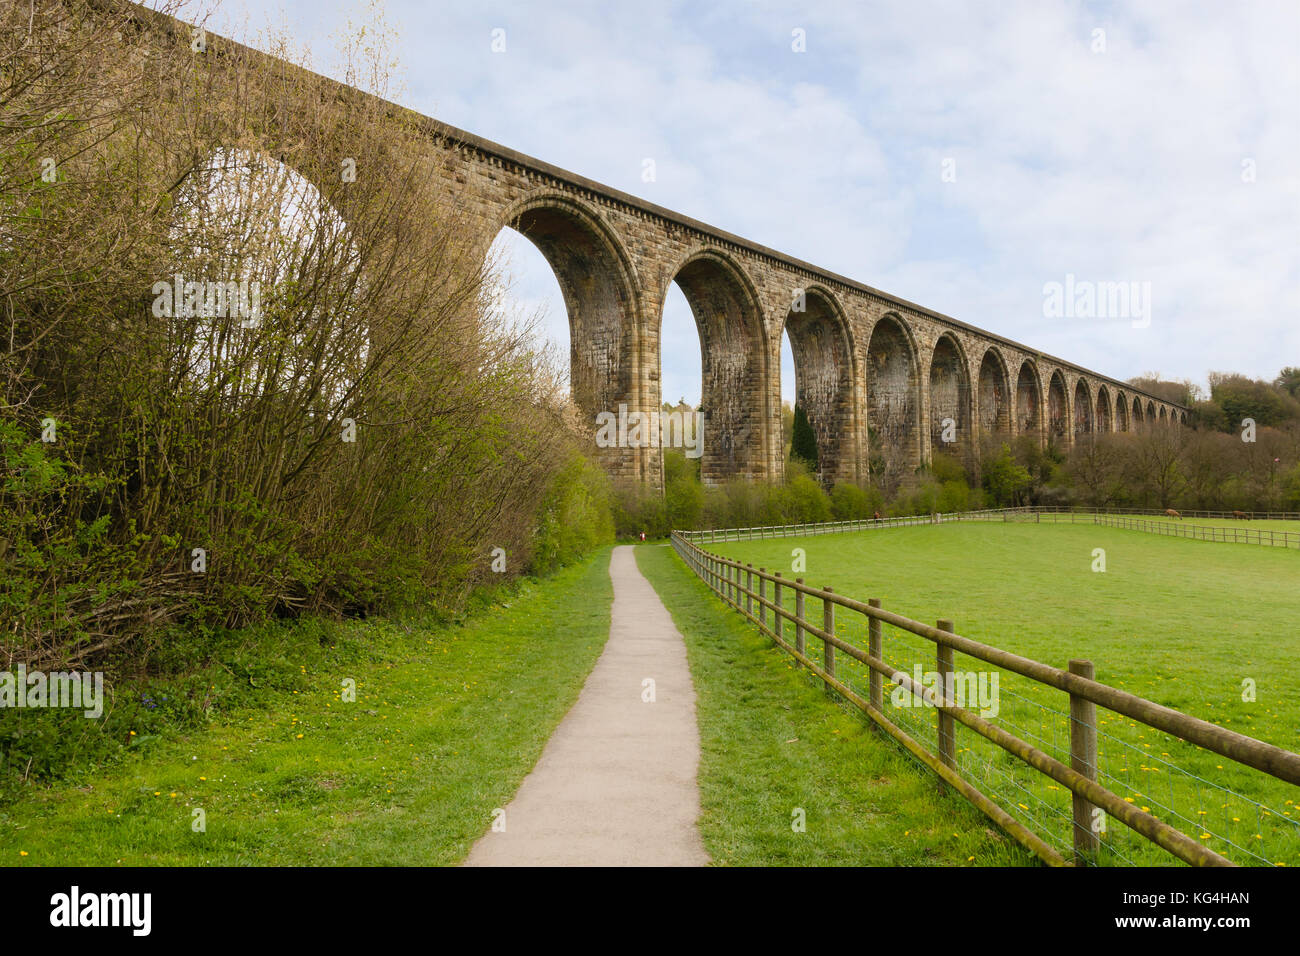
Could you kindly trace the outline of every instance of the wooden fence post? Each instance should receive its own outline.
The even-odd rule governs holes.
[[[1097,748],[1096,705],[1092,702],[1070,694],[1070,748],[1072,769],[1093,782],[1098,780]],[[1098,832],[1093,828],[1103,812],[1079,794],[1072,794],[1073,801],[1074,861],[1076,866],[1087,865],[1089,857],[1096,853],[1100,845]],[[1094,679],[1094,664],[1089,660],[1071,659],[1068,668],[1071,673],[1090,680]]]
[[[781,572],[777,571],[773,573],[775,578],[773,599],[774,607],[774,631],[778,640],[783,639],[783,600],[782,593]]]
[[[883,662],[882,637],[882,625],[879,619],[869,616],[869,655]],[[883,683],[881,673],[871,668],[869,676],[869,700],[872,707],[879,711],[883,711]],[[871,598],[868,603],[872,608],[881,608],[881,599]]]
[[[805,595],[803,590],[796,589],[795,628],[795,648],[799,655],[805,655],[805,641],[803,624],[805,620]],[[797,585],[803,585],[804,579],[796,577],[795,581]],[[801,662],[797,662],[797,666],[802,666]]]
[[[746,577],[745,590],[748,592],[753,592],[753,569],[751,563],[746,563]],[[745,597],[746,609],[747,614],[752,616],[753,612],[753,598],[751,593],[746,593]]]
[[[766,626],[766,581],[764,575],[767,573],[765,567],[760,567],[758,577],[758,591],[759,621],[761,629]]]
[[[835,605],[829,597],[824,598],[823,621],[822,630],[827,634],[833,636],[835,631],[834,612]],[[828,677],[835,678],[835,646],[829,641],[824,640],[824,669]],[[830,683],[826,682],[826,693],[833,693]],[[828,595],[833,592],[829,586],[823,589]]]
[[[937,665],[940,682],[940,697],[948,705],[955,704],[954,652],[950,646],[937,642]],[[938,713],[938,756],[943,763],[952,769],[956,769],[955,750],[955,719],[940,709]],[[951,620],[939,619],[936,625],[941,631],[954,632],[954,624]]]

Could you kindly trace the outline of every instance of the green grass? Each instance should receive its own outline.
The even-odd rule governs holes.
[[[607,549],[545,580],[524,582],[512,594],[458,626],[375,620],[338,625],[335,653],[317,673],[302,665],[301,689],[271,695],[263,707],[247,708],[187,737],[154,740],[133,758],[47,786],[30,787],[21,799],[0,809],[0,864],[11,865],[429,865],[458,863],[491,822],[491,811],[507,803],[576,697],[608,637],[612,591]],[[345,678],[356,680],[357,702],[345,704],[340,693]],[[206,813],[206,832],[193,832],[194,810]]]
[[[807,673],[793,669],[789,657],[723,605],[665,546],[637,547],[637,563],[665,603],[684,637],[696,692],[702,755],[699,777],[702,805],[701,834],[716,865],[1024,865],[1036,859],[856,712],[837,705]],[[796,807],[805,811],[805,832],[792,829]]]
[[[806,551],[805,581],[860,599],[881,598],[885,608],[929,624],[946,617],[967,637],[1060,667],[1077,657],[1093,660],[1098,680],[1288,749],[1300,750],[1300,699],[1294,683],[1300,672],[1300,644],[1293,637],[1300,600],[1300,555],[1281,548],[1239,547],[1092,525],[953,523],[793,539],[712,544],[708,549],[792,576],[792,548]],[[1101,710],[1101,768],[1106,786],[1239,862],[1300,863],[1297,788]],[[973,781],[1041,834],[1064,848],[1069,840],[1067,792],[965,729],[958,731],[962,762]],[[1011,674],[1001,673],[999,723],[1058,758],[1068,755],[1067,695]],[[887,626],[884,656],[910,675],[916,662],[932,671],[935,650],[929,642]],[[1111,820],[1103,861],[1161,863],[1173,860]],[[934,740],[932,709],[892,709],[899,722],[927,744]],[[840,612],[837,632],[865,648],[867,627],[859,616]],[[840,675],[857,688],[866,688],[866,668],[840,654]],[[958,654],[957,670],[988,671],[988,666]],[[1094,548],[1105,550],[1106,573],[1093,572]],[[1242,701],[1243,680],[1255,680],[1256,701]],[[810,617],[820,619],[819,602],[810,602]],[[819,657],[820,642],[812,641],[809,650]]]

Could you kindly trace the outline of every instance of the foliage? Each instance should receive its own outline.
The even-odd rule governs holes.
[[[571,454],[569,460],[553,477],[551,487],[540,508],[531,570],[536,573],[551,572],[614,540],[612,489],[608,477],[598,465],[575,450]]]
[[[493,275],[455,207],[426,172],[427,134],[371,98],[341,96],[331,82],[285,62],[242,56],[215,37],[201,54],[164,33],[166,22],[129,5],[107,8],[85,0],[0,6],[0,221],[0,288],[5,289],[5,351],[0,356],[0,548],[7,565],[0,586],[0,655],[32,662],[98,661],[135,667],[157,629],[181,622],[194,629],[243,625],[275,615],[367,613],[412,602],[460,601],[489,576],[492,551],[505,549],[513,571],[557,564],[609,536],[601,490],[575,456],[583,441],[551,357],[533,350],[530,326],[492,304]],[[354,43],[344,51],[348,73],[383,79],[382,44]],[[239,99],[211,96],[216,85],[240,89]],[[340,175],[337,157],[348,157],[358,174]],[[559,488],[562,470],[577,486]]]
[[[995,506],[1014,506],[1022,503],[1023,494],[1031,487],[1032,479],[1028,469],[1014,460],[1009,445],[1003,444],[998,455],[991,460],[983,463],[983,484],[990,497],[990,505]]]
[[[817,472],[819,465],[818,448],[815,434],[809,422],[805,411],[801,405],[795,405],[792,423],[792,432],[790,457],[798,459],[804,463],[810,471]]]

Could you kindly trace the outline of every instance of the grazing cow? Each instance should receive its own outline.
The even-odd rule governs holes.
[[[1238,510],[1233,510],[1233,519],[1248,520],[1247,514],[1243,512]]]
[[[1181,516],[1179,512],[1171,508],[1165,510],[1166,516],[1173,518],[1181,519]]]

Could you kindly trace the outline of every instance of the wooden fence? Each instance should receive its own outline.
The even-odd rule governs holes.
[[[1150,521],[1143,518],[1101,513],[1050,512],[1034,512],[1034,521],[1053,523],[1085,523],[1136,530],[1165,535],[1228,543],[1252,544],[1300,549],[1300,531],[1278,531],[1270,529],[1254,529],[1247,527],[1223,527],[1191,525],[1173,521]]]
[[[1300,549],[1300,524],[1297,531],[1230,527],[1201,526],[1169,521],[1148,521],[1136,515],[1164,515],[1157,511],[1114,513],[1051,507],[1020,507],[911,516],[893,517],[799,524],[676,532],[692,542],[713,542],[808,536],[882,528],[903,527],[956,522],[1029,522],[1094,524],[1202,540]],[[1269,520],[1300,520],[1300,513],[1269,513]],[[1201,517],[1215,517],[1209,513],[1199,513]],[[1254,513],[1256,518],[1263,519],[1263,513]]]
[[[1072,798],[1074,864],[1090,863],[1099,847],[1095,809],[1099,809],[1182,861],[1199,866],[1232,866],[1236,864],[1179,830],[1129,802],[1098,782],[1096,707],[1100,707],[1287,782],[1300,785],[1300,755],[1094,681],[1092,661],[1071,660],[1067,671],[956,635],[951,621],[939,620],[934,627],[885,610],[877,599],[864,602],[770,572],[703,550],[683,533],[673,532],[672,545],[687,566],[717,594],[834,691],[856,707],[1018,841],[1050,865],[1068,865],[1062,854],[962,776],[955,761],[957,724],[961,724],[1070,791]],[[940,697],[885,661],[882,651],[882,624],[888,624],[934,643],[937,673],[952,676],[954,651],[1068,694],[1070,721],[1070,765],[1066,764],[955,702],[953,681],[945,676]],[[885,716],[882,681],[887,677],[939,712],[935,753]],[[837,651],[869,667],[868,695],[864,698],[836,676]],[[868,646],[865,650],[837,636],[836,609],[868,619]],[[809,619],[805,611],[808,599],[822,604],[821,626]],[[808,636],[823,642],[820,664],[806,648]],[[793,626],[793,640],[786,639],[786,622]],[[794,597],[794,610],[787,607],[787,593]]]

